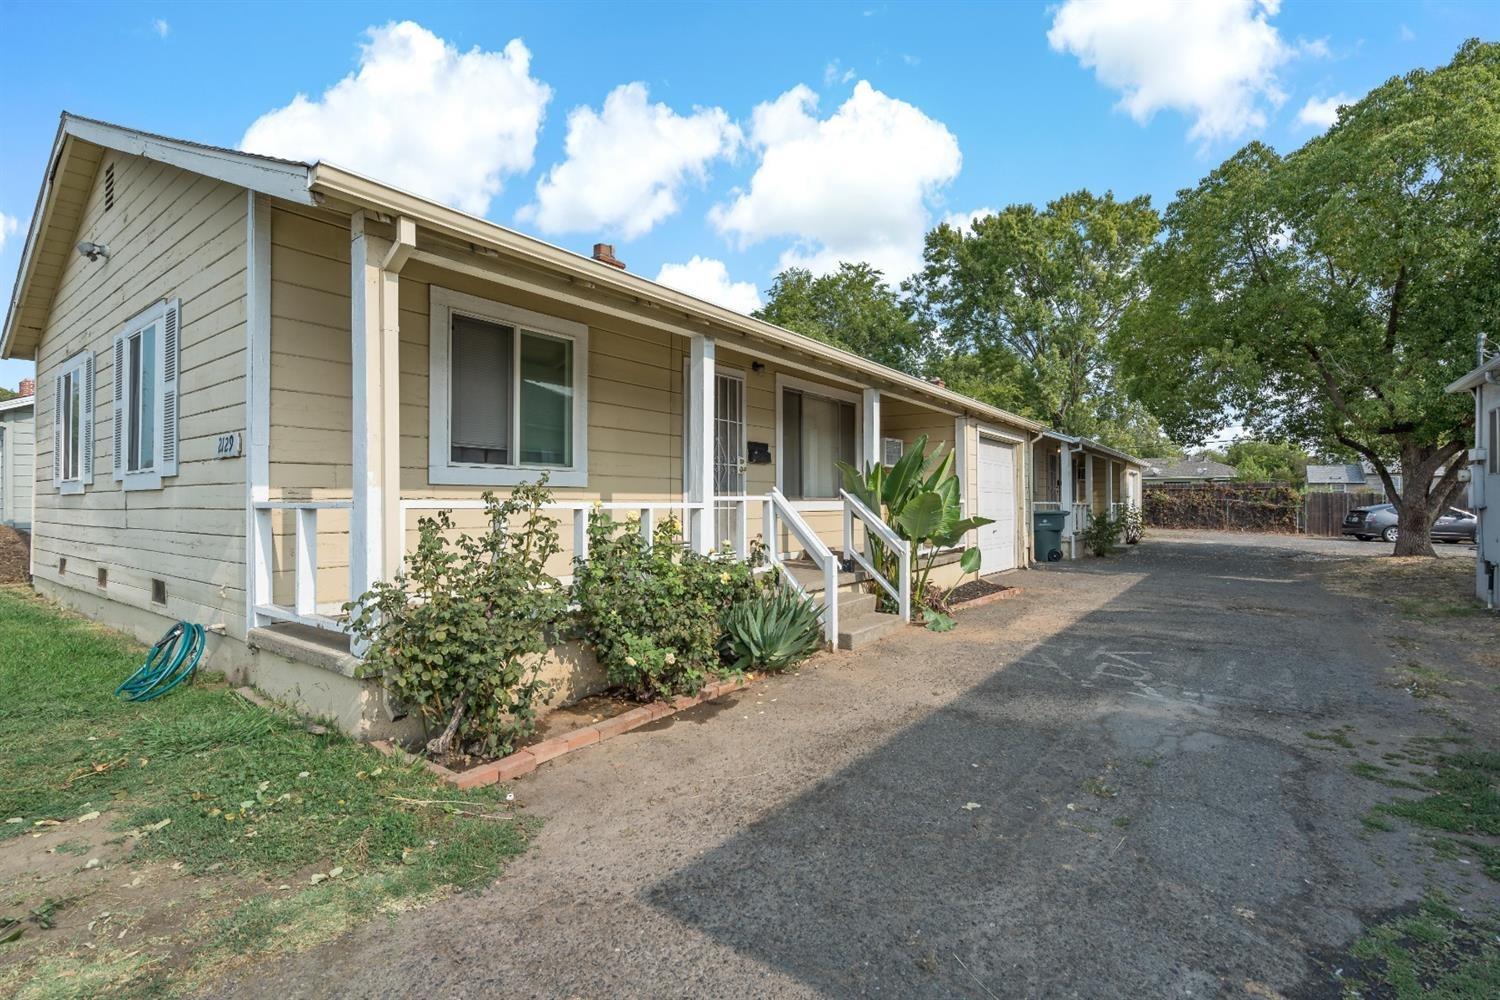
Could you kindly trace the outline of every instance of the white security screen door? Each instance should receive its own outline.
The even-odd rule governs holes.
[[[714,447],[714,491],[717,496],[743,496],[745,491],[746,449],[745,436],[745,392],[743,376],[734,373],[716,372],[715,392]],[[738,504],[715,503],[715,547],[727,540],[739,552],[746,541],[739,537]]]

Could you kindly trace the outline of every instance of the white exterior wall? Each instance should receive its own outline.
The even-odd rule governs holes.
[[[28,531],[31,526],[35,456],[34,405],[0,411],[0,523]]]
[[[1485,451],[1486,459],[1470,466],[1472,478],[1469,488],[1469,497],[1478,517],[1475,587],[1478,599],[1500,606],[1500,461],[1495,456],[1500,453],[1500,441],[1490,435],[1492,417],[1491,412],[1500,409],[1500,383],[1484,383],[1476,391],[1478,402],[1476,433],[1476,447]]]

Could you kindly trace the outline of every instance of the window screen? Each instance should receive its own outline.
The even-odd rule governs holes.
[[[451,358],[451,460],[458,463],[500,465],[510,464],[510,435],[512,412],[514,353],[512,328],[455,313],[452,321]]]

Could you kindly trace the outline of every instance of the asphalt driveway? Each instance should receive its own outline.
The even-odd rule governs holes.
[[[519,803],[545,821],[531,850],[493,887],[371,925],[346,938],[213,991],[245,996],[638,997],[851,996],[930,997],[1338,996],[1337,957],[1372,917],[1410,904],[1436,879],[1458,895],[1493,892],[1455,864],[1438,864],[1409,833],[1371,834],[1358,819],[1389,790],[1350,773],[1350,753],[1380,751],[1450,730],[1456,722],[1390,679],[1400,656],[1385,638],[1381,609],[1330,584],[1330,563],[1374,556],[1383,545],[1162,533],[1117,559],[1065,564],[1011,576],[1023,595],[961,614],[959,629],[939,636],[911,629],[866,652],[823,657],[802,671],[546,765],[514,787]],[[1346,752],[1315,736],[1337,730]]]

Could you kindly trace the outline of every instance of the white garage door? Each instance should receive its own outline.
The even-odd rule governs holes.
[[[981,572],[987,574],[1015,568],[1017,564],[1016,539],[1016,484],[1014,448],[1009,444],[981,437],[978,456],[979,516],[991,518],[994,522],[978,529],[981,557]]]

